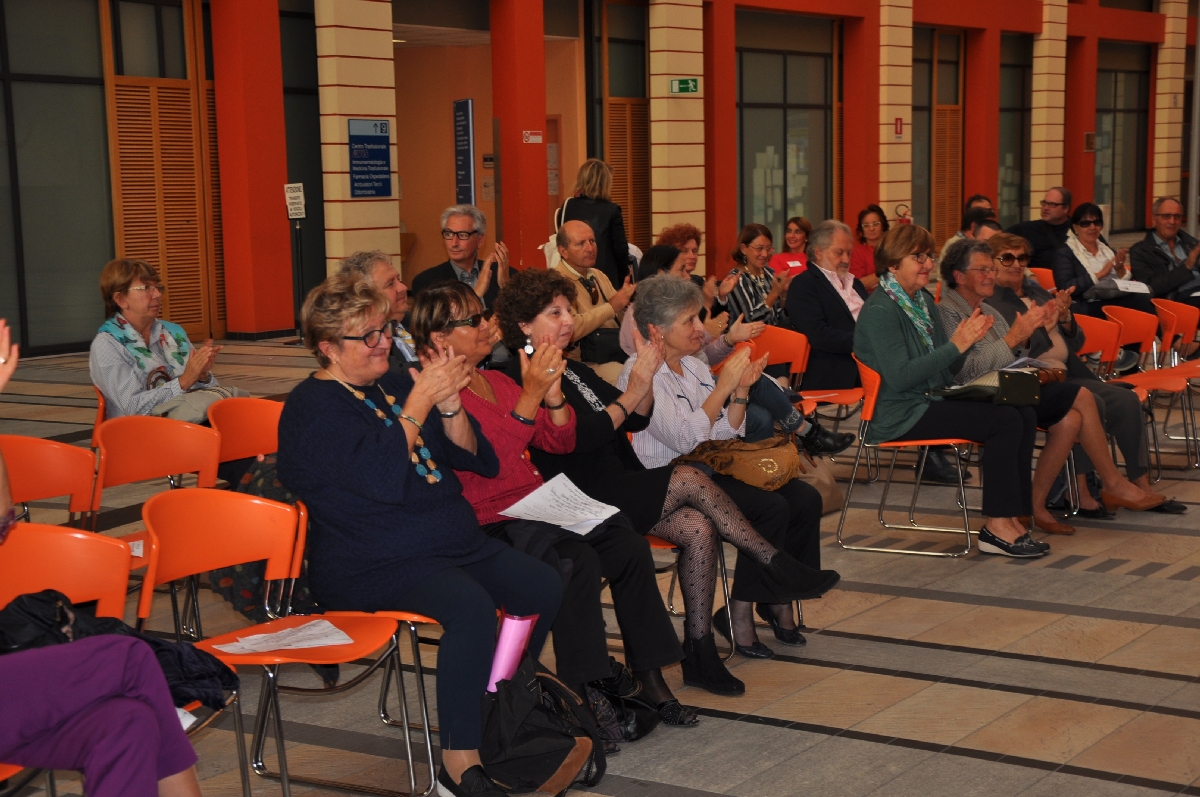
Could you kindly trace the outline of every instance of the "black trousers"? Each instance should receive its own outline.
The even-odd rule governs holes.
[[[819,570],[821,562],[819,533],[822,504],[819,490],[796,478],[776,491],[767,491],[754,487],[729,476],[714,474],[711,478],[734,502],[761,536],[777,548],[790,554],[805,564]],[[751,602],[775,603],[774,594],[762,583],[762,567],[752,558],[740,552],[737,557],[735,581],[731,589],[731,599]]]
[[[977,402],[944,400],[932,402],[914,426],[896,440],[912,440],[946,438],[966,439],[983,444],[983,514],[988,517],[1012,517],[1032,515],[1032,457],[1037,427],[1037,416],[1033,407],[1009,407]]]
[[[572,574],[566,586],[559,614],[552,628],[557,674],[567,684],[574,686],[611,675],[605,625],[601,607],[601,580],[608,579],[618,623],[624,644],[626,663],[632,670],[648,670],[675,663],[683,658],[683,652],[659,591],[650,547],[645,538],[630,528],[611,526],[593,537],[564,539],[553,545],[555,552],[572,563]]]

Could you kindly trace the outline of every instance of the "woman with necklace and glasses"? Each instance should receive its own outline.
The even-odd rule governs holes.
[[[927,286],[935,265],[933,235],[917,225],[898,225],[886,234],[874,252],[879,288],[869,296],[861,311],[855,331],[854,355],[882,377],[874,417],[868,428],[867,442],[953,438],[972,440],[984,444],[983,477],[983,514],[986,522],[978,537],[983,552],[1025,557],[1042,556],[1042,546],[1031,539],[1017,518],[1032,514],[1032,455],[1037,421],[1033,409],[964,401],[949,401],[928,395],[930,391],[952,384],[968,353],[990,330],[994,318],[975,310],[948,335]]]
[[[773,235],[770,229],[763,224],[751,223],[743,228],[731,256],[738,265],[739,280],[726,299],[730,319],[741,317],[744,323],[763,322],[770,325],[790,328],[785,307],[788,286],[793,276],[791,269],[778,275],[768,264],[774,254]]]
[[[587,683],[613,677],[601,606],[602,580],[608,580],[629,666],[666,724],[684,726],[698,723],[695,712],[680,706],[663,679],[660,668],[678,662],[683,654],[659,593],[654,564],[648,543],[623,516],[608,522],[582,537],[551,524],[507,518],[500,513],[543,485],[542,474],[529,458],[530,446],[558,455],[568,454],[575,448],[576,415],[564,397],[561,383],[566,364],[562,351],[545,336],[517,354],[523,383],[519,385],[499,370],[476,370],[492,350],[488,330],[481,322],[480,303],[467,286],[447,283],[426,290],[415,303],[410,320],[416,348],[428,358],[449,347],[462,354],[471,370],[470,382],[460,392],[461,402],[496,452],[500,465],[500,474],[490,478],[467,471],[458,472],[464,493],[485,533],[553,563],[568,559],[570,575],[559,615],[552,629],[557,675],[587,701]]]
[[[869,293],[874,291],[879,281],[875,271],[875,263],[874,252],[890,228],[886,214],[879,205],[872,204],[860,211],[856,228],[858,243],[852,251],[849,273],[860,280]]]
[[[310,514],[308,557],[311,593],[322,607],[335,610],[403,610],[434,617],[444,628],[438,652],[437,702],[443,756],[437,785],[440,794],[494,797],[503,793],[484,774],[478,754],[482,734],[480,704],[492,666],[498,608],[516,615],[540,615],[529,643],[530,655],[537,657],[554,621],[562,595],[561,578],[553,568],[484,535],[454,471],[469,471],[492,477],[500,470],[497,457],[475,422],[463,411],[459,391],[469,383],[471,371],[463,356],[450,349],[424,359],[422,372],[389,373],[388,299],[368,281],[351,274],[337,274],[310,292],[302,311],[304,341],[322,367],[290,393],[279,422],[278,472],[283,485],[307,504]]]
[[[1152,302],[1150,293],[1125,293],[1110,299],[1088,299],[1088,291],[1101,280],[1110,277],[1117,279],[1131,279],[1131,273],[1126,261],[1128,249],[1124,248],[1114,251],[1102,238],[1101,234],[1104,224],[1103,210],[1093,203],[1081,203],[1070,215],[1072,227],[1066,234],[1066,245],[1057,250],[1053,268],[1055,284],[1059,290],[1073,288],[1074,311],[1104,319],[1103,307],[1110,305],[1127,307],[1156,315],[1156,309]]]

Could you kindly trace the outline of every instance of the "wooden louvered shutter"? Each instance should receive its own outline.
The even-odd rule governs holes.
[[[957,106],[936,106],[933,111],[933,130],[931,152],[931,229],[938,246],[955,234],[959,227],[962,190],[962,109]]]
[[[649,127],[649,105],[646,99],[611,98],[607,104],[606,122],[605,159],[613,170],[612,201],[620,206],[628,240],[644,250],[649,247],[651,240],[651,205]]]
[[[205,144],[208,197],[209,249],[212,266],[210,278],[211,294],[215,300],[212,335],[223,337],[226,331],[226,301],[223,250],[223,232],[221,210],[215,93],[211,81],[206,88],[206,138]]]
[[[843,104],[839,102],[835,104],[833,125],[834,129],[833,140],[833,209],[832,218],[839,219],[843,218],[843,170],[844,166],[843,147]]]

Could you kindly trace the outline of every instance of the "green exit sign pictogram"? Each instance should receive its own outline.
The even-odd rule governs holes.
[[[677,78],[670,80],[669,88],[670,94],[676,94],[697,93],[699,90],[699,78]]]

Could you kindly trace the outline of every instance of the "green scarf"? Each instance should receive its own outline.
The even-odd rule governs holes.
[[[167,365],[163,366],[156,363],[148,341],[144,341],[119,311],[115,316],[102,324],[98,331],[112,335],[134,359],[142,373],[146,375],[146,389],[154,389],[179,377],[185,369],[191,346],[186,333],[180,326],[157,318],[156,323],[161,325],[162,329],[154,340],[161,348],[167,360]]]
[[[929,350],[934,351],[932,336],[933,327],[924,296],[924,291],[918,289],[915,300],[907,294],[899,284],[892,273],[887,273],[880,279],[879,286],[884,292],[898,304],[909,319],[917,329]]]

